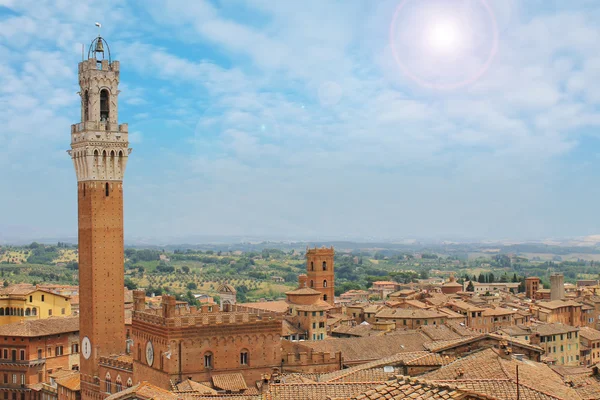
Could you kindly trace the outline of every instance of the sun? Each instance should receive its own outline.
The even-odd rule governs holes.
[[[455,21],[449,19],[447,20],[442,20],[432,21],[428,26],[426,30],[426,40],[428,48],[432,51],[438,53],[453,53],[459,50],[463,41],[460,25]]]

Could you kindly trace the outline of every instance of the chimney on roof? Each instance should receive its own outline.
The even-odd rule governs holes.
[[[463,377],[464,375],[464,370],[461,368],[460,367],[457,371],[457,375],[455,379],[458,379]]]

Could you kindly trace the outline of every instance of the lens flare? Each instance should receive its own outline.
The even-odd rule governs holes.
[[[390,47],[394,60],[402,73],[421,86],[433,89],[444,90],[454,89],[471,84],[484,75],[489,68],[496,54],[498,46],[498,28],[494,12],[486,0],[402,0],[396,8],[390,28]]]

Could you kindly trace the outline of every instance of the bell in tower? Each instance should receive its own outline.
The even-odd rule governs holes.
[[[96,53],[104,53],[104,49],[103,45],[102,38],[99,36],[96,41],[95,52]]]

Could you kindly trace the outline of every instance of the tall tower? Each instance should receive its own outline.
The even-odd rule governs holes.
[[[334,251],[333,247],[329,248],[324,247],[319,249],[315,247],[314,249],[307,249],[306,255],[307,261],[307,286],[321,292],[321,299],[333,305],[334,305]]]
[[[118,125],[119,62],[111,60],[109,47],[105,40],[99,36],[90,45],[87,58],[77,65],[81,100],[81,122],[71,126],[71,149],[69,153],[74,163],[78,185],[78,228],[80,296],[81,388],[82,399],[101,399],[99,384],[103,377],[98,376],[99,357],[125,353],[124,302],[124,247],[123,224],[123,192],[122,181],[129,153],[127,124]]]

